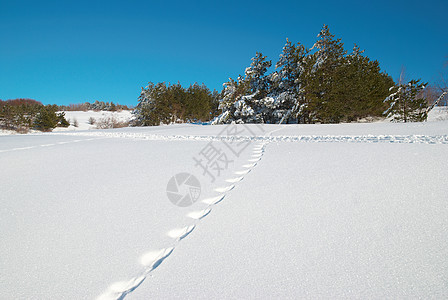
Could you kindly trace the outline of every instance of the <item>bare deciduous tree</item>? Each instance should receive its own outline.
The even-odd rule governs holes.
[[[448,104],[448,57],[447,55],[447,59],[444,65],[442,72],[440,73],[440,77],[438,82],[437,82],[436,86],[438,90],[438,94],[440,99],[438,99],[439,101],[438,105],[441,106],[447,106]]]

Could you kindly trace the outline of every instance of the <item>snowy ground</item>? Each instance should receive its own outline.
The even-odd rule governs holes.
[[[448,120],[448,107],[446,106],[442,106],[444,107],[436,107],[432,110],[430,112],[428,116],[428,121],[439,121]]]
[[[120,122],[127,122],[131,119],[132,115],[131,111],[125,110],[119,112],[97,111],[69,111],[65,112],[65,116],[71,125],[66,128],[59,127],[54,129],[55,132],[62,131],[89,130],[97,129],[97,124],[90,124],[88,119],[93,118],[97,122],[103,119],[113,118]],[[78,127],[73,126],[75,120],[77,121]]]
[[[0,294],[2,299],[155,299],[178,298],[196,299],[215,298],[448,298],[448,196],[448,121],[407,124],[377,123],[369,124],[312,125],[216,126],[183,125],[6,136],[0,137],[0,189]],[[182,172],[192,173],[200,182],[202,190],[199,200],[189,207],[178,207],[170,202],[166,193],[167,184],[171,177]],[[195,161],[212,157],[213,150],[220,151],[213,161],[223,168],[219,174],[210,166],[206,175]]]

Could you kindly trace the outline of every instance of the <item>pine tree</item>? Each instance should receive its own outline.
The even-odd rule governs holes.
[[[187,100],[185,105],[186,111],[186,120],[192,122],[203,121],[207,121],[210,117],[212,98],[212,94],[208,88],[204,85],[200,85],[196,83],[189,87],[186,91],[186,98]]]
[[[336,88],[345,74],[340,73],[340,68],[344,63],[344,57],[346,52],[340,39],[335,39],[334,35],[330,33],[328,26],[324,25],[318,36],[319,39],[312,48],[317,50],[311,57],[313,65],[306,88],[308,89],[307,95],[309,108],[312,112],[311,118],[313,122],[334,123],[340,122],[342,118],[342,106],[337,96]]]
[[[266,74],[267,70],[271,67],[272,63],[270,60],[267,60],[267,56],[263,56],[262,53],[256,52],[256,56],[252,60],[250,67],[246,68],[245,73],[246,79],[249,83],[252,93],[255,94],[256,98],[260,99],[266,96],[269,92],[269,80]]]
[[[66,120],[65,116],[65,112],[61,112],[56,115],[57,117],[57,126],[60,127],[66,127],[70,126],[70,123]]]
[[[393,85],[393,80],[386,74],[381,72],[378,61],[371,61],[368,57],[363,56],[363,52],[356,44],[351,54],[347,55],[344,59],[344,64],[337,69],[336,73],[340,74],[338,84],[334,86],[335,91],[334,96],[342,108],[341,120],[348,122],[355,121],[361,118],[370,117],[377,117],[381,116],[384,109],[383,99],[388,95],[388,88]]]
[[[230,108],[230,110],[235,122],[240,123],[267,123],[271,117],[265,101],[272,102],[271,98],[266,98],[270,91],[270,78],[266,73],[273,63],[260,53],[257,52],[250,65],[245,71],[245,77],[243,80],[240,76],[238,80],[237,92],[239,95]]]
[[[0,106],[0,126],[5,129],[14,129],[14,115],[15,115],[14,111],[14,107],[10,105],[5,103]]]
[[[150,82],[146,88],[142,88],[142,90],[137,107],[133,112],[135,118],[133,122],[134,125],[149,126],[182,122],[197,122],[207,121],[211,118],[212,103],[217,110],[216,91],[213,95],[205,85],[200,85],[196,83],[186,89],[182,87],[180,83],[174,85],[162,83],[155,84]]]
[[[56,127],[58,123],[58,118],[56,114],[57,107],[50,105],[46,105],[48,106],[42,106],[36,117],[34,121],[34,126],[37,130],[44,131],[50,131]]]
[[[235,120],[234,116],[237,109],[236,101],[240,100],[243,96],[251,94],[252,91],[250,85],[250,81],[240,75],[237,80],[230,78],[228,82],[224,83],[223,86],[222,96],[219,105],[219,109],[223,112],[214,122],[214,124],[219,124],[230,123]]]
[[[288,123],[294,120],[297,122],[298,115],[305,104],[304,97],[304,78],[306,71],[306,67],[307,57],[309,50],[299,43],[295,46],[287,38],[287,41],[280,56],[279,60],[275,66],[280,70],[274,73],[272,81],[275,85],[271,92],[277,101],[276,109],[273,112],[276,119],[279,119],[279,123]]]
[[[427,103],[421,92],[425,87],[426,83],[421,83],[420,80],[412,80],[406,83],[397,84],[391,88],[392,93],[383,101],[389,105],[389,108],[383,113],[388,117],[392,117],[392,121],[397,122],[421,122],[426,120],[427,116],[426,110],[427,108]]]
[[[216,90],[214,89],[211,95],[210,102],[209,107],[210,105],[210,111],[209,120],[211,120],[220,114],[219,103],[220,98],[221,94]]]
[[[276,71],[270,74],[266,74],[271,64],[262,54],[257,52],[250,65],[245,72],[245,77],[239,76],[237,80],[230,79],[224,85],[219,106],[222,111],[221,115],[213,123],[249,123],[338,123],[344,121],[355,121],[361,118],[380,116],[385,106],[382,100],[388,94],[388,89],[393,83],[392,79],[386,74],[382,72],[377,61],[372,61],[355,45],[352,53],[348,55],[341,40],[330,33],[328,26],[324,25],[318,36],[318,40],[310,50],[299,43],[294,45],[288,39],[276,66]]]
[[[159,125],[154,122],[152,116],[155,106],[154,101],[155,103],[154,95],[153,95],[155,87],[154,83],[150,82],[144,89],[142,86],[142,90],[138,99],[138,103],[135,109],[132,113],[133,113],[135,119],[133,120],[134,125],[144,126]]]

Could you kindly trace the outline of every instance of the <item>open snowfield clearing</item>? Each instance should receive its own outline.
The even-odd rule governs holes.
[[[254,298],[448,298],[448,121],[409,124],[271,125],[202,126],[186,125],[6,136],[0,137],[0,294],[2,299],[156,299]],[[176,206],[168,199],[166,188],[172,176],[183,172],[191,174],[199,180],[202,189],[198,201],[187,207]]]
[[[71,125],[67,128],[58,127],[53,131],[64,131],[87,130],[97,129],[97,123],[102,120],[112,119],[112,118],[119,122],[129,122],[132,115],[131,111],[125,110],[115,112],[105,111],[65,111],[65,117]],[[78,127],[72,126],[76,120]],[[94,121],[93,125],[90,120]]]

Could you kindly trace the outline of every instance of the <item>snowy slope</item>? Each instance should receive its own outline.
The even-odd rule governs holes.
[[[89,119],[92,118],[96,121],[109,118],[114,118],[118,121],[123,122],[127,122],[131,119],[132,115],[131,111],[125,110],[116,112],[102,111],[69,111],[65,112],[65,116],[71,125],[68,128],[58,127],[52,130],[56,132],[61,131],[90,130],[97,128],[96,124],[89,124]],[[78,123],[78,127],[73,126],[75,119]]]
[[[448,175],[448,121],[413,124],[374,123],[368,124],[260,126],[254,125],[236,127],[185,125],[57,133],[0,137],[1,190],[0,202],[0,293],[4,299],[101,299],[232,298],[448,298],[448,264],[448,208],[446,179]],[[187,208],[175,206],[168,200],[166,189],[169,178],[180,172],[189,172],[199,179],[202,189],[200,200]],[[232,160],[213,182],[194,162],[212,145]]]
[[[446,106],[440,106],[438,107],[434,107],[430,112],[428,115],[428,121],[432,122],[433,121],[441,121],[448,120],[448,107]]]

